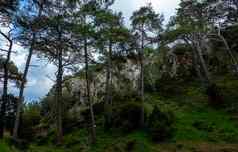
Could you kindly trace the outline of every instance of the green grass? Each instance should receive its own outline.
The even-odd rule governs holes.
[[[128,145],[133,144],[133,151],[138,152],[158,152],[162,149],[170,147],[176,148],[176,143],[183,142],[203,142],[224,143],[229,143],[238,142],[237,138],[238,136],[237,123],[231,120],[228,114],[221,110],[214,109],[210,108],[206,105],[202,106],[202,104],[197,104],[197,108],[194,103],[193,106],[182,106],[178,104],[170,99],[171,100],[165,102],[157,100],[157,104],[164,110],[171,110],[175,113],[176,119],[175,127],[176,131],[174,135],[174,138],[170,140],[168,145],[164,144],[159,144],[153,143],[147,133],[143,131],[138,131],[132,132],[128,134],[123,134],[113,131],[114,130],[105,132],[102,128],[98,127],[97,132],[97,142],[95,145],[91,146],[89,142],[88,133],[86,129],[78,129],[78,130],[66,135],[64,138],[64,146],[58,147],[48,141],[46,145],[39,145],[32,143],[29,148],[27,152],[76,152],[80,151],[85,152],[126,152]],[[14,152],[5,142],[1,141],[0,144],[0,152]],[[147,109],[152,110],[153,106],[147,103]],[[160,97],[153,97],[158,99]],[[197,123],[197,126],[193,125]]]
[[[238,122],[231,120],[233,114],[227,113],[226,106],[219,108],[221,109],[212,108],[208,103],[208,98],[205,94],[205,89],[200,87],[195,83],[191,85],[185,85],[182,87],[184,94],[167,97],[165,98],[157,94],[151,94],[147,95],[147,100],[146,107],[150,112],[156,104],[161,109],[166,111],[168,110],[173,111],[177,119],[175,124],[176,132],[172,141],[176,142],[183,141],[202,141],[207,142],[226,143],[234,143],[238,142]],[[235,102],[235,98],[237,100],[235,91],[238,89],[238,80],[227,76],[228,77],[216,79],[217,84],[225,90],[224,95],[224,99],[227,104],[230,102]],[[227,90],[230,90],[229,96],[227,96]],[[237,107],[232,107],[237,109]]]
[[[179,151],[178,149],[183,149],[180,151],[192,151],[201,145],[204,147],[217,147],[218,144],[222,148],[224,144],[230,146],[229,144],[238,142],[238,121],[231,119],[233,114],[227,112],[227,107],[222,107],[219,109],[211,108],[208,104],[208,99],[203,88],[200,87],[200,84],[192,83],[192,84],[180,86],[180,89],[183,89],[182,94],[166,97],[164,97],[158,94],[147,94],[146,99],[145,108],[148,113],[152,111],[154,106],[158,106],[163,111],[170,111],[174,112],[176,119],[174,126],[176,130],[172,139],[166,143],[153,143],[147,133],[144,131],[137,130],[128,134],[123,134],[114,130],[104,131],[103,128],[98,125],[97,130],[97,144],[91,145],[88,138],[89,134],[86,129],[78,129],[64,136],[64,145],[59,147],[55,146],[53,143],[53,135],[47,138],[43,145],[40,145],[36,142],[31,144],[28,150],[23,152],[126,152],[128,148],[133,147],[133,151],[138,152],[142,152]],[[238,80],[227,76],[228,77],[217,78],[216,81],[219,86],[224,90],[224,99],[226,103],[235,103],[238,98],[236,91],[238,90]],[[19,152],[10,147],[4,139],[0,143],[0,152]],[[234,105],[233,109],[238,109],[238,106]]]
[[[58,148],[54,146],[45,145],[47,146],[41,146],[31,145],[27,151],[28,152],[68,152],[68,150],[67,149],[59,148]]]
[[[176,123],[177,132],[175,138],[176,141],[193,140],[205,141],[222,142],[237,142],[238,140],[237,135],[238,137],[237,123],[236,123],[231,120],[230,121],[230,116],[223,112],[222,111],[220,112],[216,110],[212,109],[206,109],[204,106],[204,109],[197,110],[185,111],[177,112],[176,114],[178,119]]]
[[[0,152],[18,152],[20,151],[16,150],[16,148],[9,146],[10,145],[6,143],[8,143],[6,139],[2,140],[0,140]]]
[[[3,152],[10,152],[10,150],[8,146],[4,141],[0,140],[0,151]]]

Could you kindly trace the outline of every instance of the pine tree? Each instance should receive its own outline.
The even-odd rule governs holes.
[[[14,125],[13,136],[14,140],[18,140],[19,129],[20,121],[20,116],[22,111],[22,107],[24,100],[24,94],[25,86],[27,81],[27,77],[30,66],[33,53],[35,45],[36,38],[39,29],[36,26],[36,24],[41,17],[43,9],[44,1],[32,1],[32,3],[30,2],[27,4],[30,5],[34,4],[33,5],[37,6],[38,10],[37,15],[33,17],[35,18],[32,20],[27,20],[31,18],[28,16],[27,18],[27,15],[32,15],[26,13],[26,16],[24,15],[20,17],[18,17],[18,23],[16,23],[22,27],[20,28],[24,30],[22,31],[30,31],[30,35],[32,35],[33,36],[29,39],[29,44],[30,46],[23,74],[22,81],[20,85],[19,97],[19,100],[17,104],[17,109],[15,121]]]
[[[152,7],[150,3],[148,6],[141,7],[140,9],[134,12],[131,18],[133,31],[135,35],[138,39],[137,45],[138,59],[140,66],[140,78],[139,93],[142,105],[141,124],[143,127],[144,125],[144,97],[144,61],[145,59],[144,54],[145,48],[154,43],[159,41],[158,37],[158,33],[162,32],[162,27],[163,17],[155,12]]]
[[[0,31],[0,35],[4,37],[7,41],[8,45],[8,50],[4,50],[5,53],[6,51],[6,59],[4,64],[3,65],[3,73],[4,77],[3,88],[2,100],[0,112],[0,138],[3,138],[4,132],[4,127],[5,115],[6,107],[8,92],[8,87],[9,73],[9,69],[11,58],[13,42],[11,32],[14,29],[10,29],[12,30],[9,30],[8,34],[3,33],[5,32]],[[7,1],[1,1],[0,4],[0,25],[6,26],[10,28],[10,26],[13,22],[13,18],[14,18],[17,7],[17,2],[19,1],[14,0],[11,0]]]

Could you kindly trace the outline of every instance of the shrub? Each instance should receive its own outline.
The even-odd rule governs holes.
[[[216,84],[212,84],[208,86],[207,91],[207,96],[208,94],[210,104],[217,107],[222,105],[223,103],[223,101],[221,93],[221,88],[219,88]]]
[[[133,151],[134,147],[135,148],[137,141],[135,140],[129,140],[126,144],[126,148],[125,148],[127,152]]]
[[[151,136],[153,141],[163,141],[169,138],[173,135],[174,130],[173,126],[175,119],[174,114],[171,112],[161,112],[159,108],[156,105],[153,110],[151,114],[149,115],[148,122],[148,129],[149,133]]]
[[[102,102],[98,103],[96,103],[93,105],[93,109],[94,113],[96,116],[101,115],[104,113],[104,103]],[[91,122],[91,118],[90,109],[88,108],[86,109],[82,111],[81,110],[81,115],[82,115],[86,122]]]
[[[29,148],[29,142],[25,140],[19,139],[15,140],[17,139],[10,138],[7,142],[8,145],[12,147],[16,147],[19,151],[27,151],[25,150]]]
[[[161,95],[165,97],[168,97],[180,95],[185,93],[184,86],[184,81],[180,81],[182,80],[176,78],[172,78],[168,75],[165,74],[162,78],[156,81],[156,89],[160,94]]]
[[[24,111],[21,117],[19,132],[19,136],[23,139],[27,140],[28,141],[32,140],[36,134],[35,130],[34,129],[36,126],[40,124],[41,117],[40,112],[40,107],[38,103],[30,103],[32,104],[28,104],[25,108],[24,106]]]
[[[123,105],[119,107],[114,108],[113,112],[112,123],[112,127],[121,129],[121,130],[125,132],[129,132],[138,129],[140,126],[141,115],[142,109],[142,105],[137,103],[132,102]]]
[[[194,127],[199,130],[203,130],[209,132],[213,132],[211,131],[215,130],[215,124],[211,122],[208,122],[204,120],[194,120],[196,121],[192,124],[193,126]]]
[[[66,134],[70,133],[75,130],[79,128],[84,127],[83,120],[71,115],[71,113],[65,113],[63,119],[63,133]]]

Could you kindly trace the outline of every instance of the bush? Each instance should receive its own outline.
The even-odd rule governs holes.
[[[215,124],[211,122],[208,122],[204,120],[194,120],[196,121],[192,124],[193,126],[194,127],[199,130],[202,130],[207,132],[211,132],[215,130]]]
[[[95,116],[98,116],[103,114],[104,112],[104,103],[102,102],[98,103],[93,104],[93,109]],[[90,109],[88,108],[86,109],[82,111],[81,110],[81,114],[85,120],[85,121],[90,123],[91,122],[91,118]]]
[[[38,103],[30,103],[32,104],[28,104],[25,108],[24,106],[24,111],[21,117],[20,123],[19,134],[20,137],[25,140],[30,141],[35,137],[36,133],[34,128],[38,125],[40,124],[41,117],[40,112],[40,107]]]
[[[171,112],[161,112],[159,108],[156,106],[153,110],[151,114],[149,115],[148,122],[148,129],[149,133],[151,136],[153,141],[164,141],[172,136],[174,131],[173,125],[175,120],[174,114]]]
[[[212,106],[218,107],[222,105],[223,103],[223,99],[221,93],[221,88],[219,88],[216,84],[212,84],[208,86],[207,90],[207,94],[209,98],[209,101]]]
[[[162,78],[156,81],[156,89],[160,94],[161,95],[165,97],[177,96],[185,93],[184,86],[184,81],[181,80],[183,79],[172,78],[168,75],[165,74]]]
[[[66,134],[70,133],[79,128],[84,127],[84,125],[83,120],[71,115],[70,113],[65,113],[63,119],[63,133]]]
[[[141,115],[142,109],[142,105],[137,103],[131,102],[132,103],[128,103],[116,108],[114,108],[113,112],[112,123],[112,127],[121,129],[124,132],[129,132],[138,129],[140,126]]]

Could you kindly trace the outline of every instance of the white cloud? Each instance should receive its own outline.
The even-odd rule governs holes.
[[[149,0],[152,4],[155,9],[161,13],[163,13],[165,16],[167,20],[168,20],[170,16],[174,15],[176,11],[176,9],[178,6],[180,2],[180,0]]]
[[[151,3],[154,9],[158,12],[165,15],[166,22],[169,20],[170,16],[174,15],[176,11],[176,7],[177,8],[180,1],[181,0],[116,0],[115,4],[113,5],[113,9],[117,11],[122,11],[125,17],[125,22],[126,20],[127,25],[129,25],[129,19],[133,12],[134,11],[138,9],[143,6],[148,5],[146,4]]]
[[[11,58],[13,62],[17,65],[20,70],[23,70],[24,67],[23,67],[26,61],[27,50],[20,46],[21,45],[15,44],[14,43],[13,48],[12,58]]]
[[[53,78],[55,77],[54,72],[55,74],[56,68],[54,65],[50,64],[46,64],[46,61],[44,60],[40,60],[35,56],[33,56],[32,61],[32,65],[37,65],[29,69],[28,81],[25,93],[26,99],[27,101],[36,100],[46,95],[52,86],[53,86],[54,82],[47,77],[49,75]]]

